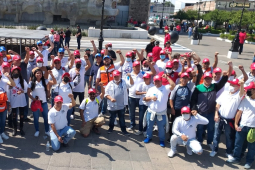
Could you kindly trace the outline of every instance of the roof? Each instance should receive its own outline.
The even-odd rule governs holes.
[[[45,37],[45,36],[49,34],[48,31],[42,30],[33,30],[17,29],[12,29],[0,28],[0,37],[3,38],[13,38],[30,39],[41,39]]]

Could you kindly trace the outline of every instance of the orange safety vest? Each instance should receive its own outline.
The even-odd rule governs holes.
[[[210,67],[203,73],[204,75],[207,71],[208,72],[212,74],[213,70],[212,72],[212,67]],[[200,80],[199,84],[203,84],[203,79],[204,81],[203,75],[202,76]],[[197,70],[197,72],[198,72],[198,71]]]
[[[10,55],[6,55],[7,61],[7,62],[11,62],[12,61],[12,57]]]
[[[101,66],[100,69],[101,81],[103,84],[103,86],[106,86],[109,82],[113,80],[113,76],[112,73],[115,69],[114,65],[112,65],[106,70],[105,66]]]

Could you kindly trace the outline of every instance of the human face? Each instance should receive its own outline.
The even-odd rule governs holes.
[[[251,73],[254,77],[255,75],[255,68],[253,71],[251,68]]]
[[[64,55],[64,52],[58,52],[58,57],[60,57],[62,59]]]
[[[55,102],[55,106],[56,110],[60,110],[62,107],[62,102],[60,100],[59,102]]]
[[[41,71],[37,71],[35,74],[36,79],[39,80],[42,78],[42,72]]]
[[[204,79],[204,85],[209,86],[211,85],[212,79],[213,78],[207,77],[205,78]]]
[[[91,92],[89,95],[90,99],[93,100],[95,99],[95,95],[97,94]]]
[[[153,57],[148,57],[148,61],[151,62],[153,61]]]
[[[120,80],[120,76],[114,76],[114,78],[115,82],[119,82]]]
[[[215,73],[214,74],[213,78],[215,81],[219,81],[221,77],[221,73],[219,72]]]
[[[111,61],[109,58],[105,58],[103,61],[105,66],[109,66]]]
[[[8,67],[4,67],[3,70],[3,74],[7,72],[8,74],[10,72],[10,68]]]
[[[4,58],[6,55],[6,51],[3,51],[1,52]]]
[[[140,65],[136,65],[138,66],[133,67],[133,70],[137,75],[140,71]]]
[[[162,86],[162,81],[156,80],[155,82],[154,80],[154,85],[158,88]]]
[[[86,51],[86,53],[89,57],[91,52],[90,51]]]
[[[189,80],[190,79],[186,76],[180,79],[180,81],[181,85],[186,86]]]
[[[42,50],[43,45],[42,44],[38,44],[37,46],[40,51]]]
[[[34,59],[35,55],[33,53],[31,56],[30,54],[30,59]]]
[[[14,60],[13,63],[14,66],[20,66],[21,62],[21,60]]]
[[[179,66],[179,63],[178,62],[174,62],[173,66],[173,70],[177,70]]]
[[[237,92],[237,91],[241,88],[237,85],[230,84],[230,86],[234,88],[234,91],[230,92],[232,91],[229,92],[233,94]]]
[[[204,62],[206,63],[202,63],[202,65],[205,70],[209,68],[210,64],[209,62]]]
[[[75,55],[75,59],[79,58],[80,60],[80,55]]]
[[[60,69],[61,67],[61,62],[60,61],[56,61],[54,62],[54,66],[56,69]]]
[[[149,85],[151,80],[150,78],[144,78],[144,81],[146,85]]]
[[[98,57],[100,56],[96,57],[96,61],[97,63],[101,63],[102,59],[102,57]]]

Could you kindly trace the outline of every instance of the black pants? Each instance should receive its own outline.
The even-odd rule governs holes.
[[[239,43],[239,53],[240,55],[243,51],[243,44]]]
[[[73,92],[74,100],[76,100],[77,96],[78,96],[80,104],[81,104],[84,98],[84,92]],[[75,107],[74,107],[72,115],[74,115],[75,109]]]
[[[171,125],[168,127],[170,127],[169,130],[170,137],[171,137],[173,133],[172,132],[172,127],[174,122],[177,117],[181,116],[181,110],[177,109],[175,110],[175,114],[174,116],[171,112]]]
[[[12,108],[12,114],[11,112],[12,121],[14,129],[17,129],[17,113],[19,109],[20,121],[20,129],[23,129],[24,115],[24,108],[26,107],[20,107],[16,108]]]

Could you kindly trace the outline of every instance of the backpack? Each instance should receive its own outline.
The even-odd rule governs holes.
[[[6,110],[7,106],[6,104],[8,99],[7,96],[7,95],[3,88],[1,86],[0,89],[0,112],[2,112]]]
[[[247,141],[250,143],[254,143],[255,141],[255,128],[251,128],[248,133],[247,137]]]

